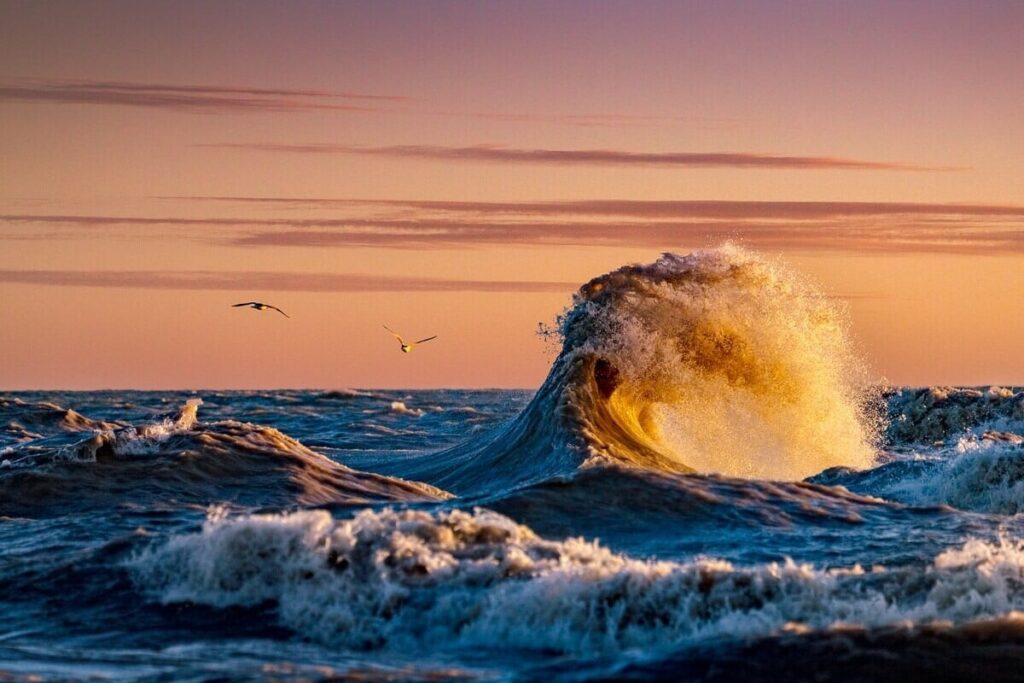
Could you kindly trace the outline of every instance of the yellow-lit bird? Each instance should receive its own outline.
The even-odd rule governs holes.
[[[437,338],[437,335],[407,343],[400,335],[385,325],[383,325],[384,329],[391,333],[399,342],[401,346],[401,351],[404,353],[410,353],[414,346],[424,343]]]
[[[274,310],[285,316],[287,318],[291,318],[283,311],[275,306],[253,301],[249,302],[245,302],[232,305],[232,307],[249,307],[259,311],[268,310]]]

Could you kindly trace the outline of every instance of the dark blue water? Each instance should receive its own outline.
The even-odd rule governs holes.
[[[1024,552],[1017,506],[1024,501],[1024,450],[1020,445],[1020,392],[905,392],[889,397],[890,433],[874,467],[860,471],[831,469],[803,482],[778,482],[664,471],[611,462],[586,464],[569,474],[501,479],[519,451],[505,452],[492,480],[455,495],[436,486],[449,472],[421,482],[402,480],[405,472],[429,473],[439,451],[462,459],[465,444],[505,439],[532,397],[527,391],[340,391],[19,393],[0,396],[0,675],[11,679],[232,680],[372,680],[677,678],[877,676],[879,651],[894,662],[888,672],[925,671],[938,678],[959,673],[956,662],[929,671],[955,643],[958,659],[999,675],[1007,657],[1016,657],[1021,627],[1014,611],[1024,609]],[[847,664],[840,667],[836,647],[841,638]],[[201,396],[197,415],[182,406]]]

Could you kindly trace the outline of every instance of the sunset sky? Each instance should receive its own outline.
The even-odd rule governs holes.
[[[733,241],[777,256],[814,279],[850,311],[851,329],[874,377],[898,384],[1024,384],[1024,3],[1020,2],[316,2],[0,2],[0,388],[536,387],[554,355],[536,328],[555,319],[580,283],[620,265]],[[381,324],[413,337],[440,336],[406,357]],[[292,318],[229,306],[253,299],[281,306]]]

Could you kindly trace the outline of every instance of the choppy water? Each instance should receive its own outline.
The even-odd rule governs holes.
[[[1014,679],[1024,658],[1024,576],[1024,393],[1018,388],[876,390],[860,378],[839,314],[795,276],[742,251],[724,249],[615,272],[585,285],[561,323],[563,350],[539,391],[30,392],[0,396],[0,679],[247,680],[725,680],[876,680],[883,677]]]

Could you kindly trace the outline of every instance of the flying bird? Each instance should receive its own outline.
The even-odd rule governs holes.
[[[245,302],[232,305],[232,307],[250,307],[256,310],[261,311],[269,309],[279,312],[287,318],[291,318],[284,311],[275,306],[253,301],[249,302]]]
[[[401,346],[401,351],[404,353],[410,353],[414,346],[424,343],[437,338],[437,335],[422,339],[413,342],[407,343],[399,334],[392,330],[388,326],[383,325],[384,329],[391,333],[399,342]]]

